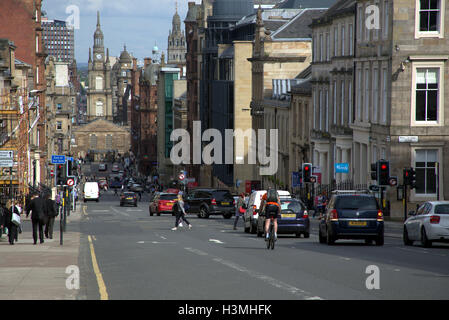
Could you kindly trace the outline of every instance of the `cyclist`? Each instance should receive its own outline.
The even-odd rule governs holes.
[[[277,241],[277,230],[278,228],[277,219],[280,213],[280,199],[278,194],[275,189],[270,188],[262,197],[261,212],[265,212],[266,222],[265,220],[265,225],[266,241],[269,236],[269,230],[271,218],[272,216],[274,219],[274,237]]]

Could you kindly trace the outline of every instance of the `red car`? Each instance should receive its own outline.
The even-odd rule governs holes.
[[[152,217],[155,212],[159,217],[161,213],[170,213],[174,216],[173,210],[173,206],[175,203],[177,198],[177,194],[173,193],[160,193],[156,195],[155,196],[152,202],[150,202],[149,209],[150,217],[151,215]]]

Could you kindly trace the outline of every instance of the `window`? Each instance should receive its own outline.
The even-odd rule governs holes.
[[[320,131],[323,130],[323,126],[322,124],[324,117],[324,112],[323,93],[321,89],[319,92],[319,97],[320,113],[318,119],[319,123],[319,127]]]
[[[344,56],[345,54],[345,26],[342,26],[341,29],[341,56]]]
[[[383,77],[382,84],[382,103],[381,120],[383,124],[386,124],[387,118],[387,99],[388,95],[387,88],[387,81],[388,79],[387,68],[383,68],[383,74],[382,79]]]
[[[364,19],[363,11],[363,7],[360,3],[359,5],[358,12],[358,32],[357,41],[359,42],[362,40],[363,36],[363,17]]]
[[[373,122],[376,123],[378,122],[378,69],[374,69],[373,76]]]
[[[369,69],[365,69],[365,77],[364,88],[365,92],[364,97],[364,107],[365,105],[364,118],[367,123],[369,120],[369,109],[370,99],[369,101],[370,96],[369,91],[370,87],[369,78],[370,78]]]
[[[333,89],[333,124],[337,124],[337,82],[335,79]]]
[[[325,124],[325,129],[327,133],[329,130],[329,104],[328,106],[329,93],[327,89],[326,92],[326,103],[325,107],[326,107],[325,113],[326,111]]]
[[[389,9],[389,2],[386,0],[384,2],[384,10],[383,32],[383,36],[385,40],[388,36],[388,32],[389,32],[388,28],[389,24],[389,14],[390,16]]]
[[[335,27],[334,30],[334,56],[337,56],[338,54],[338,27]]]
[[[313,129],[315,129],[317,128],[316,123],[317,115],[316,117],[317,108],[316,93],[314,89],[312,92],[313,98],[312,96],[313,102]]]
[[[438,150],[434,149],[420,149],[415,151],[415,159],[416,181],[416,188],[415,190],[416,194],[436,194],[436,178],[435,169],[438,156]]]
[[[91,134],[90,137],[90,142],[89,140],[90,145],[90,149],[96,149],[97,147],[97,136],[95,134]]]
[[[349,24],[348,28],[349,44],[349,55],[353,55],[353,25],[351,24]]]
[[[439,32],[440,18],[441,13],[440,8],[440,0],[419,0],[419,32]]]
[[[58,111],[62,110],[62,104],[58,103],[57,105],[57,109]]]
[[[345,97],[345,84],[344,79],[341,83],[341,125],[344,125],[344,121],[345,107],[344,99]]]
[[[330,35],[328,32],[326,35],[326,61],[330,61]]]
[[[107,134],[105,138],[105,143],[106,149],[111,150],[113,147],[112,140],[112,136],[111,134]]]
[[[438,98],[439,88],[438,84],[439,76],[439,68],[420,68],[416,70],[416,91],[415,89],[416,102],[415,111],[416,109],[415,121],[438,121]]]
[[[317,58],[316,59],[317,51],[317,44],[316,37],[314,34],[313,39],[313,48],[312,53],[313,57],[312,58],[313,62],[316,62]]]
[[[101,101],[97,101],[96,104],[96,116],[104,116],[103,106],[103,102]]]
[[[353,82],[349,81],[348,86],[348,124],[351,124],[353,119],[353,117],[352,113],[353,109],[352,98],[353,98],[352,93],[352,83]]]
[[[62,122],[61,121],[57,121],[57,130],[62,130]]]
[[[323,40],[323,36],[324,35],[320,34],[320,50],[319,48],[320,56],[320,61],[321,61],[325,60],[323,58],[324,53]]]
[[[365,34],[364,38],[365,36],[364,40],[366,41],[370,41],[370,29],[365,26],[367,25],[364,25]],[[370,5],[368,4],[367,3],[365,10],[366,13],[366,8]]]
[[[362,117],[362,93],[363,88],[361,88],[361,90],[356,91],[357,93],[357,120],[359,120],[360,121]],[[358,70],[357,83],[360,83],[363,87],[362,80],[362,70],[360,69]]]

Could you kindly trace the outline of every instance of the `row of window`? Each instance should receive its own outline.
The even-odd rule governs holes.
[[[169,41],[169,45],[172,46],[174,46],[176,43],[177,48],[179,46],[185,46],[185,42],[186,41],[177,39],[176,41],[172,40]]]
[[[319,62],[330,61],[331,57],[347,56],[351,56],[354,54],[353,45],[353,24],[339,24],[332,29],[322,33],[318,33],[313,36],[313,62]]]
[[[89,143],[90,149],[96,149],[97,147],[98,139],[97,135],[93,134],[92,133],[89,137]],[[106,149],[112,149],[113,147],[113,135],[111,134],[107,134],[105,137],[105,145]]]

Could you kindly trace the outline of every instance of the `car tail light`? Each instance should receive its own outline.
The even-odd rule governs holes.
[[[235,207],[236,203],[235,198],[233,201],[233,204]]]
[[[211,204],[213,205],[217,205],[216,199],[212,199]]]
[[[384,221],[383,214],[383,213],[380,209],[377,214],[377,221]]]
[[[433,215],[435,216],[431,216],[430,219],[430,223],[433,224],[439,224],[440,220],[440,216]]]
[[[304,210],[302,218],[303,217],[304,218],[308,218],[309,214],[308,216],[308,211],[306,210]]]
[[[331,219],[329,220],[334,221],[338,221],[338,213],[336,209],[333,209],[331,212]]]

